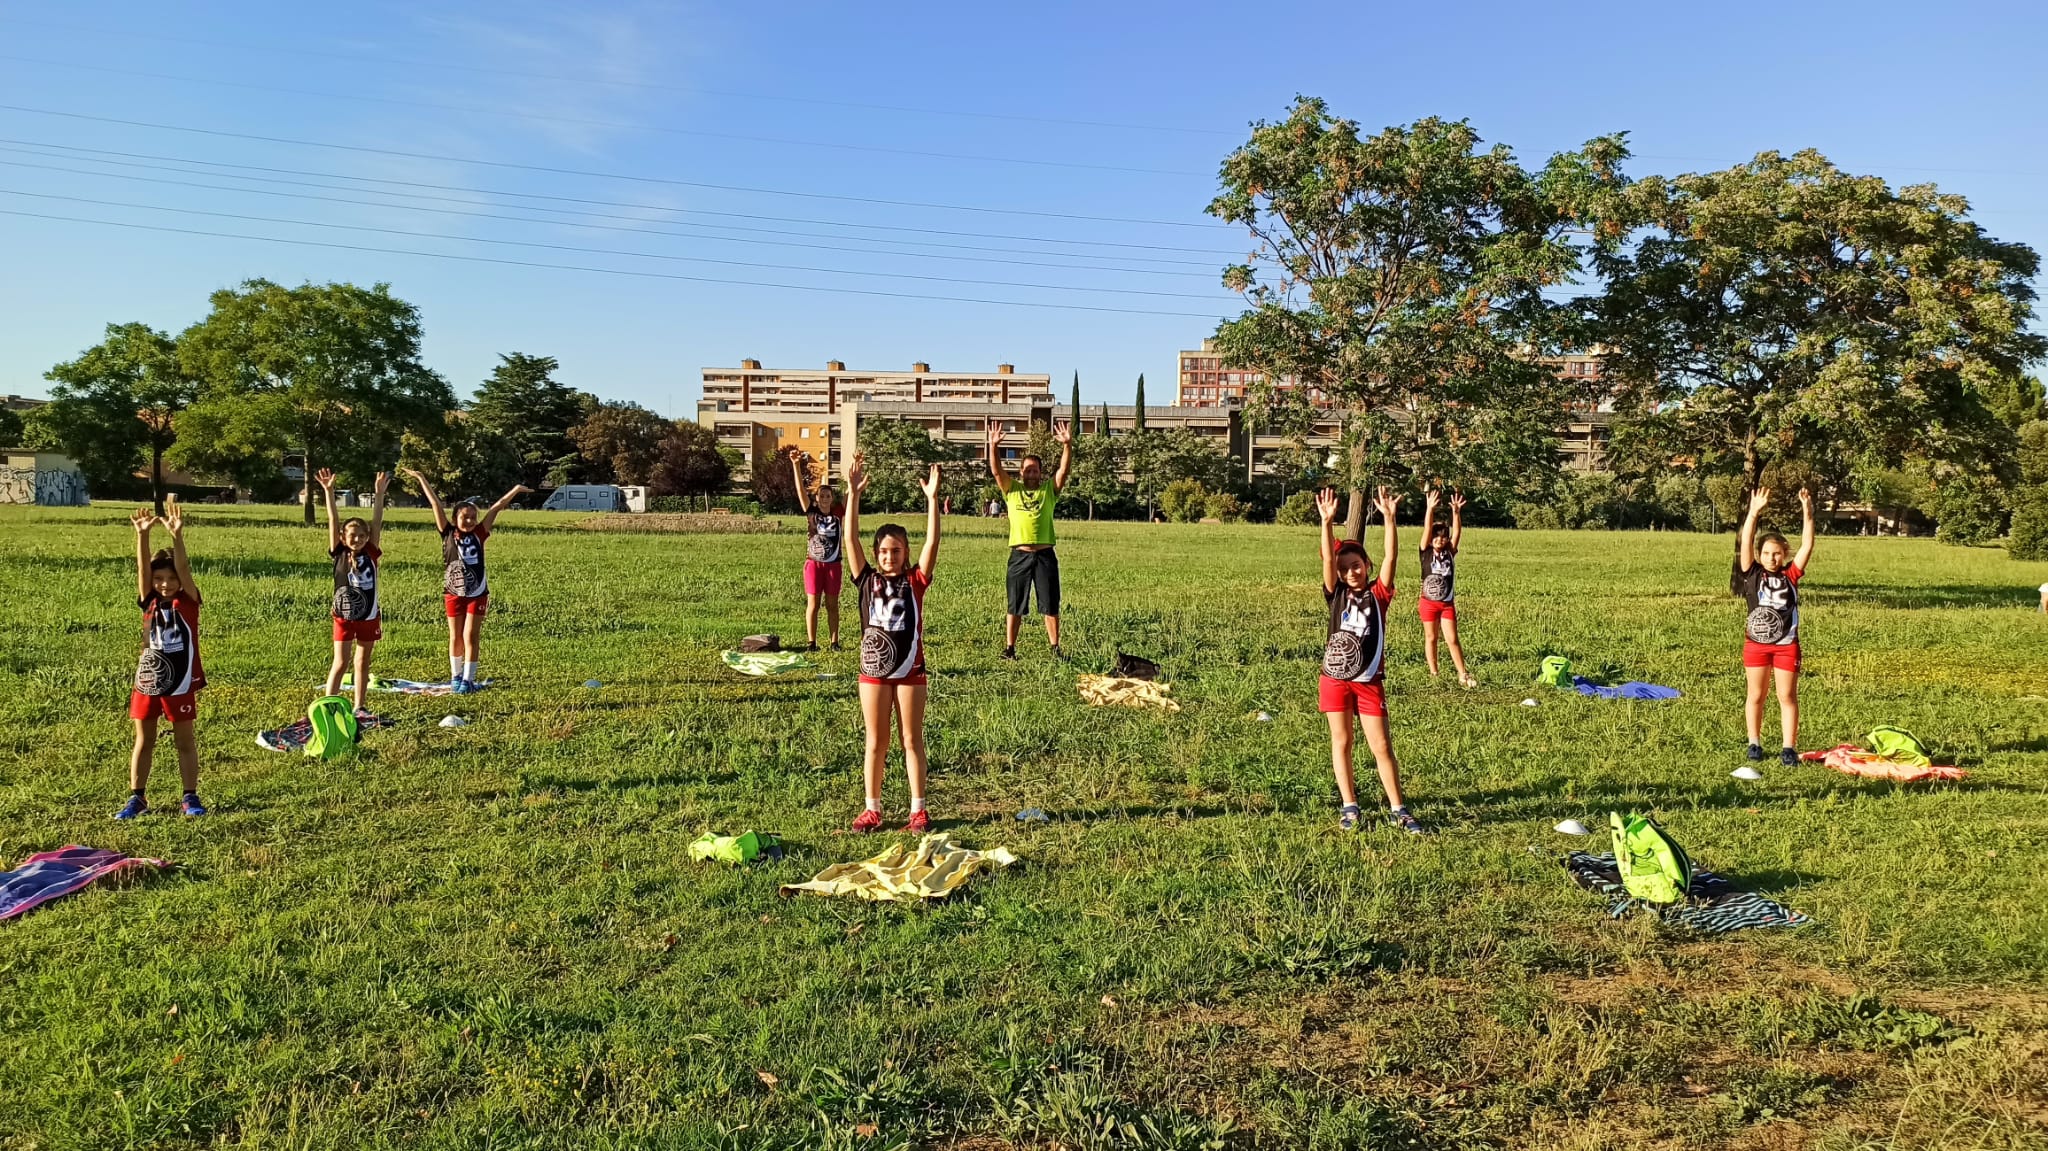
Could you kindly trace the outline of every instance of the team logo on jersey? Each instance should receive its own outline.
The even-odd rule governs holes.
[[[185,637],[174,609],[166,607],[157,609],[149,634],[149,646],[159,652],[182,653],[185,649]]]
[[[894,631],[901,631],[907,629],[909,606],[907,597],[884,585],[878,588],[871,604],[867,622],[869,626]]]
[[[370,595],[355,586],[343,586],[335,589],[332,607],[334,618],[346,621],[360,621],[368,619],[372,600]]]
[[[350,562],[347,579],[350,587],[365,591],[373,590],[376,585],[376,569],[367,556],[357,555]]]
[[[1776,607],[1760,605],[1749,614],[1747,622],[1747,633],[1752,641],[1762,644],[1778,644],[1783,642],[1790,629],[1790,618]]]
[[[171,694],[178,677],[178,671],[174,662],[162,651],[150,646],[141,651],[134,682],[134,689],[141,694],[154,697]]]
[[[901,661],[898,642],[890,633],[870,628],[864,632],[860,647],[860,663],[862,675],[879,678],[887,678],[896,670]]]
[[[1334,633],[1328,639],[1322,667],[1323,673],[1333,679],[1351,680],[1363,672],[1366,663],[1363,643],[1358,635],[1348,630]]]
[[[1451,578],[1447,575],[1433,572],[1424,577],[1422,588],[1424,598],[1440,602],[1448,601],[1452,588]]]
[[[470,577],[472,566],[460,558],[449,562],[446,567],[444,577],[444,594],[461,597],[469,597],[477,594],[472,588]]]
[[[819,562],[829,562],[837,558],[839,549],[840,523],[838,517],[820,515],[815,518],[816,528],[809,541],[808,550],[809,558]]]

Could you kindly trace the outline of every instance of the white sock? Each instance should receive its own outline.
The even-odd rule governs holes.
[[[451,656],[449,660],[450,672],[450,676],[451,680],[462,677],[463,662],[459,657]]]
[[[462,678],[472,682],[476,681],[477,675],[477,661],[465,661],[462,665]]]
[[[866,798],[866,810],[880,814],[881,809],[881,801],[879,797],[871,796]]]
[[[924,798],[920,797],[913,797],[910,802],[910,810],[912,814],[923,812],[926,810],[926,802]]]

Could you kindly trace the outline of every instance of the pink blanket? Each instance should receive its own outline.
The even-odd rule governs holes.
[[[0,920],[11,918],[51,900],[81,889],[97,881],[138,868],[154,870],[172,866],[167,861],[129,856],[115,851],[71,845],[59,850],[32,855],[14,870],[0,874]]]
[[[1886,759],[1857,745],[1843,744],[1830,749],[1803,753],[1801,759],[1811,762],[1819,762],[1839,772],[1862,777],[1888,779],[1899,782],[1918,782],[1930,780],[1957,780],[1965,777],[1968,773],[1954,766],[1909,764]]]

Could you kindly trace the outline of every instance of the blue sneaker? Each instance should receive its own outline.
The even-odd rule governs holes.
[[[205,817],[208,813],[196,792],[186,792],[182,798],[181,811],[184,816],[191,817]]]
[[[451,682],[451,689],[453,694],[464,695],[472,693],[477,689],[472,681],[457,676]]]
[[[127,802],[113,817],[118,820],[131,820],[148,813],[149,809],[147,802],[142,795],[136,794],[130,796]]]
[[[1392,822],[1402,830],[1412,835],[1423,836],[1431,834],[1428,828],[1404,807],[1391,809],[1389,815]]]
[[[1356,830],[1361,820],[1362,810],[1358,804],[1353,803],[1340,806],[1339,825],[1340,829],[1347,832]]]

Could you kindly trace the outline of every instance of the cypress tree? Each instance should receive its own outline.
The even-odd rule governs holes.
[[[1137,381],[1134,432],[1141,432],[1145,431],[1145,398],[1144,375],[1141,373]]]
[[[1074,374],[1070,404],[1070,416],[1078,429],[1078,422],[1080,418],[1080,387],[1077,369]]]

